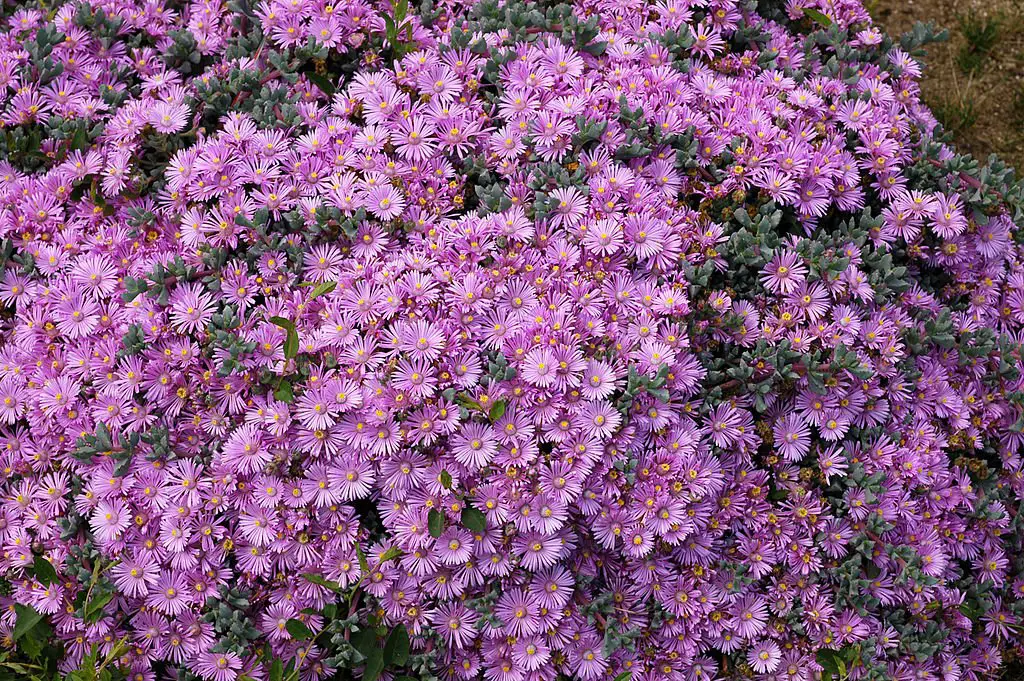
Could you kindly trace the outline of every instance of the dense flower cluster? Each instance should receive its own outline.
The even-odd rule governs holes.
[[[580,0],[571,10],[518,3],[428,3],[408,17],[388,2],[268,0],[251,9],[246,3],[95,0],[11,13],[0,41],[5,162],[0,178],[2,345],[0,349],[1,570],[11,585],[0,630],[14,638],[19,603],[49,617],[69,671],[97,650],[141,681],[166,668],[213,681],[274,678],[274,659],[294,661],[302,679],[328,678],[340,666],[379,676],[366,650],[351,651],[360,629],[408,630],[413,654],[404,665],[422,677],[524,681],[733,677],[808,680],[841,664],[851,678],[987,678],[1019,639],[1024,609],[1021,338],[1024,327],[1024,255],[1007,201],[993,199],[953,151],[930,140],[934,121],[917,96],[918,63],[875,28],[858,1],[791,0],[781,10],[733,0]],[[56,567],[59,580],[39,573],[40,558]]]

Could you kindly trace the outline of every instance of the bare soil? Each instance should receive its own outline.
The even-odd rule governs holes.
[[[983,159],[993,152],[1018,169],[1018,178],[1024,171],[1024,0],[865,0],[873,19],[892,35],[898,35],[910,29],[916,21],[931,22],[949,31],[949,41],[928,45],[928,53],[924,60],[923,97],[937,117],[954,135],[958,149]]]

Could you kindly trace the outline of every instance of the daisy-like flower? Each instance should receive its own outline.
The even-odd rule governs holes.
[[[604,256],[612,255],[622,248],[624,241],[621,225],[611,219],[600,220],[593,226],[588,229],[584,238],[584,243],[589,251]]]
[[[521,590],[515,589],[505,592],[499,599],[495,611],[496,616],[501,620],[506,628],[515,636],[526,636],[539,633],[541,625],[537,615],[538,613],[536,604],[532,602],[528,595]]]
[[[155,564],[144,554],[139,554],[135,558],[123,560],[112,568],[112,574],[114,578],[114,582],[118,589],[127,596],[142,598],[148,594],[149,588],[158,582],[160,575],[159,567]]]
[[[464,564],[472,555],[473,536],[467,531],[455,528],[448,528],[437,540],[435,550],[441,563],[446,565],[453,566]]]
[[[583,681],[593,681],[599,678],[604,674],[608,667],[608,663],[599,646],[588,642],[582,643],[574,650],[573,658],[576,662],[576,675]]]
[[[799,461],[809,451],[812,439],[809,426],[796,413],[791,413],[778,420],[773,428],[774,442],[784,460],[791,462]]]
[[[205,328],[213,313],[215,304],[211,296],[196,284],[187,284],[175,290],[171,300],[170,319],[175,328],[186,333],[194,333]]]
[[[190,604],[190,596],[188,584],[183,575],[169,571],[162,571],[155,584],[150,584],[149,593],[146,603],[160,612],[173,617],[185,612]]]
[[[77,292],[57,309],[57,327],[61,333],[72,339],[80,338],[89,334],[98,326],[100,307]]]
[[[750,639],[760,633],[766,625],[768,613],[765,603],[755,596],[747,596],[737,601],[733,608],[734,617],[732,621],[733,627],[737,634],[743,638]]]
[[[432,154],[435,144],[435,137],[433,127],[424,116],[415,116],[403,120],[400,129],[392,137],[399,154],[408,160],[415,162],[421,162],[425,160]]]
[[[205,652],[201,654],[195,664],[195,669],[198,674],[211,681],[235,681],[238,677],[242,667],[241,660],[235,653],[229,651],[220,653],[212,652]]]
[[[775,255],[765,268],[761,276],[761,281],[767,289],[775,293],[790,294],[804,281],[808,271],[798,255],[791,251],[784,251]]]
[[[431,620],[435,626],[436,630],[445,641],[454,648],[468,648],[477,635],[475,628],[478,618],[477,614],[460,603],[442,605],[431,612]]]
[[[774,672],[778,669],[781,658],[781,650],[775,642],[771,641],[762,641],[749,648],[746,657],[747,662],[754,671],[758,673],[767,674]]]
[[[551,200],[553,204],[552,213],[552,219],[555,226],[563,226],[572,227],[578,224],[583,215],[588,203],[586,197],[573,188],[555,189],[551,194]]]
[[[406,205],[405,198],[399,190],[389,185],[381,185],[370,190],[363,199],[364,204],[369,212],[382,220],[389,220],[399,217],[404,210]]]
[[[255,424],[246,424],[235,430],[229,437],[224,446],[222,457],[223,461],[243,473],[254,473],[261,470],[273,458],[268,449],[262,440],[260,429]]]
[[[587,399],[597,400],[605,398],[612,394],[616,388],[616,378],[612,367],[601,361],[590,359],[587,363],[582,376],[580,390]]]
[[[546,348],[536,348],[526,355],[523,366],[523,378],[530,383],[539,387],[545,387],[550,385],[555,381],[557,372],[557,361],[553,353]]]
[[[452,452],[455,459],[461,464],[472,470],[478,470],[488,465],[497,451],[496,438],[491,427],[481,424],[469,424],[461,429],[459,433],[452,438]]]
[[[156,131],[163,134],[171,134],[179,131],[187,125],[189,111],[187,106],[181,103],[161,102],[154,107],[150,113],[150,122]]]
[[[354,459],[340,462],[332,468],[330,478],[332,486],[336,488],[341,499],[349,501],[366,497],[370,492],[375,477],[371,467],[367,463]]]
[[[102,543],[109,544],[118,540],[131,523],[131,516],[124,504],[116,499],[100,501],[90,516],[90,524],[96,536]]]

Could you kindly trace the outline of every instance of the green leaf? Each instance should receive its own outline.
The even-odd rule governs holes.
[[[818,663],[822,668],[822,679],[831,679],[837,681],[845,678],[846,667],[843,658],[846,650],[820,649],[815,657]]]
[[[19,649],[25,653],[31,659],[38,660],[46,646],[46,637],[40,634],[38,628],[33,628],[23,637],[19,643]],[[39,628],[45,627],[45,623],[38,624]],[[47,631],[50,628],[46,627]],[[47,632],[46,636],[50,635]]]
[[[40,555],[35,557],[33,565],[33,570],[37,578],[43,586],[48,586],[59,582],[59,577],[53,565],[44,557]]]
[[[653,396],[656,399],[661,402],[668,402],[670,398],[670,394],[667,388],[658,388],[654,389],[648,388],[647,392]]]
[[[507,405],[504,400],[499,400],[494,402],[489,411],[489,418],[491,422],[495,422],[501,419],[505,413]]]
[[[486,517],[482,512],[467,505],[461,513],[461,522],[463,526],[478,534],[483,534],[486,530]]]
[[[294,400],[294,394],[292,384],[286,380],[282,380],[281,384],[274,390],[274,396],[276,400],[291,404]]]
[[[962,604],[959,609],[962,614],[969,619],[976,621],[984,612],[983,608],[978,607],[978,602],[973,599]]]
[[[291,636],[297,640],[306,640],[314,637],[314,635],[311,629],[302,621],[297,619],[290,619],[286,621],[286,629]]]
[[[387,639],[385,644],[383,657],[386,665],[404,666],[408,660],[410,649],[410,639],[406,627],[400,624],[393,628]]]
[[[16,623],[12,635],[12,640],[17,641],[34,628],[43,620],[43,616],[31,606],[15,603],[16,619]]]
[[[331,292],[336,289],[337,283],[334,281],[325,281],[316,286],[312,292],[309,300],[311,300]]]
[[[374,647],[368,654],[362,678],[363,681],[377,681],[385,667],[384,654],[380,648]]]
[[[325,76],[312,72],[306,73],[306,77],[330,98],[333,97],[335,90],[333,83]]]
[[[380,558],[381,562],[386,562],[400,558],[403,554],[403,550],[395,545],[387,550],[382,554]]]
[[[284,353],[286,358],[290,359],[295,357],[298,353],[299,341],[295,325],[291,320],[278,316],[274,316],[269,319],[272,323],[286,331],[286,340],[284,346]]]
[[[360,545],[356,543],[355,547],[359,564],[361,569],[362,574],[365,578],[369,573],[369,565],[366,557]]]
[[[84,617],[87,622],[92,623],[98,621],[102,618],[103,613],[103,609],[114,597],[114,592],[102,592],[94,595],[84,606]]]
[[[455,402],[468,410],[484,411],[483,406],[477,401],[468,395],[468,393],[462,392],[455,396]]]
[[[363,628],[358,631],[353,633],[351,637],[351,645],[365,658],[369,658],[372,653],[377,647],[378,638],[373,629],[367,628]]]
[[[89,140],[88,131],[85,127],[81,127],[76,130],[71,142],[71,148],[75,150],[81,150],[83,151],[89,147]]]
[[[431,509],[428,515],[428,527],[430,535],[435,538],[440,537],[444,530],[444,515],[436,509]]]
[[[632,671],[624,671],[615,677],[614,681],[631,681],[632,677]]]
[[[833,25],[833,21],[828,16],[817,10],[810,8],[804,8],[803,11],[806,16],[827,29]]]
[[[269,681],[283,681],[284,667],[282,660],[279,658],[274,658],[270,668],[269,677]]]
[[[335,593],[341,593],[344,591],[337,582],[330,581],[321,575],[313,573],[307,573],[302,575],[307,581],[324,587]]]
[[[397,27],[392,17],[385,13],[380,14],[385,24],[385,35],[387,40],[390,45],[394,46],[397,41]]]

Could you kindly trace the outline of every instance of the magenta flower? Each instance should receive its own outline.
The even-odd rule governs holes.
[[[778,669],[781,658],[781,652],[777,644],[771,641],[764,641],[756,644],[749,649],[746,656],[747,662],[756,673],[770,673],[774,672]]]
[[[920,93],[921,68],[903,45],[886,39],[859,2],[806,0],[777,9],[750,2],[567,3],[555,21],[511,3],[445,3],[430,14],[395,2],[260,0],[244,17],[235,3],[87,2],[13,7],[0,18],[1,125],[9,148],[0,166],[0,447],[4,596],[10,661],[33,663],[25,607],[44,615],[65,676],[97,653],[116,677],[192,676],[213,681],[273,678],[275,659],[304,681],[373,673],[378,652],[409,636],[409,660],[379,673],[496,681],[711,679],[731,675],[809,680],[828,656],[858,652],[851,676],[909,678],[993,677],[1015,646],[1024,595],[1021,530],[1024,261],[1015,203],[1020,193],[997,164],[984,171],[941,141]]]
[[[773,258],[763,272],[761,279],[766,288],[775,293],[790,294],[805,280],[807,269],[805,265],[801,263],[797,254],[790,251],[784,251]]]
[[[135,558],[123,561],[114,566],[113,571],[116,586],[126,595],[132,597],[146,597],[150,587],[156,584],[159,578],[159,568],[142,553]]]
[[[385,185],[372,188],[363,199],[370,213],[383,220],[390,220],[400,216],[405,208],[405,200],[402,194],[393,187]]]
[[[790,413],[775,424],[773,428],[775,445],[779,450],[783,458],[787,461],[794,462],[799,460],[809,451],[811,443],[811,430],[798,415]]]
[[[212,681],[234,681],[238,676],[241,666],[241,660],[237,655],[231,652],[217,653],[210,653],[201,655],[195,665],[195,671],[203,677]]]
[[[473,641],[475,634],[474,627],[477,621],[477,615],[461,604],[453,604],[440,607],[433,612],[431,616],[437,631],[449,644],[457,648],[463,648]]]
[[[129,526],[131,519],[126,507],[120,501],[101,501],[96,507],[91,516],[90,523],[98,539],[105,544],[109,544],[119,539],[124,530]]]
[[[176,574],[168,571],[161,571],[161,575],[155,584],[150,585],[149,595],[145,603],[160,612],[173,617],[186,611],[190,603],[190,596],[188,590],[188,585],[183,575],[179,573]]]

